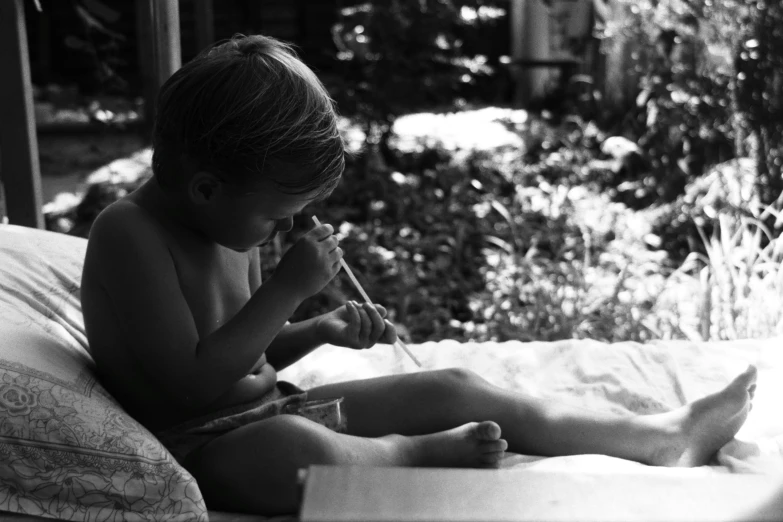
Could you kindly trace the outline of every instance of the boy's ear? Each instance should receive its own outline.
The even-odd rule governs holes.
[[[208,172],[200,171],[195,174],[191,179],[188,185],[188,195],[191,201],[196,204],[208,204],[214,201],[220,194],[222,190],[222,184],[215,176]]]

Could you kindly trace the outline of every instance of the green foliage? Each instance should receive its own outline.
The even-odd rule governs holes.
[[[365,2],[341,9],[341,19],[332,30],[338,49],[337,58],[340,66],[328,82],[342,112],[365,121],[370,126],[378,126],[383,133],[394,118],[402,114],[463,103],[482,90],[492,90],[491,78],[498,66],[499,55],[507,53],[507,31],[502,24],[508,3],[495,0],[391,0],[382,2]]]
[[[92,89],[104,93],[113,92],[128,93],[128,82],[117,71],[127,65],[120,56],[121,48],[128,45],[126,36],[114,29],[121,17],[120,12],[98,0],[91,0],[87,2],[73,4],[73,10],[81,26],[79,34],[68,34],[61,43],[76,54],[92,63]]]
[[[781,221],[781,213],[772,207],[767,207],[758,219],[721,214],[718,219],[719,225],[710,236],[701,232],[707,254],[692,254],[673,277],[683,284],[698,282],[694,287],[698,289],[696,316],[698,320],[698,335],[690,334],[698,339],[712,339],[727,340],[767,337],[783,333],[783,306],[780,300],[783,290],[783,241],[780,236],[774,237],[763,223],[763,218],[768,214],[776,221]]]
[[[311,225],[311,214],[337,227],[345,257],[374,301],[387,307],[405,340],[417,342],[451,339],[466,341],[586,338],[610,341],[673,338],[731,338],[744,335],[771,336],[781,329],[781,310],[775,304],[783,288],[780,269],[783,244],[761,225],[770,216],[777,220],[780,216],[755,200],[743,199],[752,165],[744,165],[740,176],[728,166],[686,190],[686,196],[698,199],[702,214],[717,218],[719,226],[705,232],[704,255],[692,254],[676,272],[649,225],[661,210],[639,212],[611,201],[604,189],[607,177],[596,158],[594,126],[574,118],[559,123],[532,116],[512,117],[501,122],[526,140],[527,146],[487,151],[456,151],[434,144],[407,151],[392,147],[384,157],[374,148],[349,160],[344,180],[330,199],[306,209],[296,220],[296,229],[266,250],[264,272],[268,275],[286,248]],[[148,172],[139,177],[115,176],[92,186],[84,200],[70,209],[47,213],[47,227],[84,236],[97,213],[143,181]],[[342,272],[323,292],[303,304],[293,317],[295,321],[335,308],[348,299],[362,299]],[[755,215],[728,214],[740,205]]]
[[[635,1],[623,0],[627,15],[609,25],[609,34],[633,43],[633,72],[638,76],[639,94],[632,107],[622,107],[615,119],[619,131],[638,140],[651,162],[645,183],[651,189],[635,205],[641,207],[657,202],[670,202],[680,195],[688,180],[701,175],[712,165],[749,154],[757,159],[757,186],[763,202],[772,203],[782,191],[781,177],[783,132],[783,8],[779,2],[752,0]]]
[[[297,230],[276,247],[270,247],[269,272],[286,246],[310,226],[310,213],[338,228],[346,258],[372,299],[388,307],[405,340],[417,342],[445,339],[485,341],[514,339],[549,340],[577,337],[611,340],[647,340],[662,322],[650,316],[664,280],[660,254],[650,252],[633,234],[638,225],[628,223],[631,211],[597,194],[604,178],[589,167],[594,155],[595,128],[575,118],[558,124],[530,116],[527,120],[505,121],[506,126],[529,140],[529,147],[485,151],[451,151],[437,146],[423,147],[412,153],[392,148],[384,159],[374,148],[350,161],[342,183],[328,201],[306,211],[297,222]],[[360,299],[343,273],[323,292],[303,305],[294,318],[302,319],[338,306],[346,299]]]

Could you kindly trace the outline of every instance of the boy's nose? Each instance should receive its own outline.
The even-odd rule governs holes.
[[[276,229],[278,231],[285,232],[290,231],[293,227],[293,217],[288,217],[288,218],[277,220]]]

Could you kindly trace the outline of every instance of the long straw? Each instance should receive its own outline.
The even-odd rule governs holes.
[[[345,259],[340,258],[340,264],[349,277],[355,287],[365,300],[365,302],[373,306],[375,306],[355,276],[350,268],[344,260]],[[398,337],[393,345],[400,347],[414,362],[417,366],[421,367],[422,365],[406,345]],[[316,226],[322,225],[316,216],[311,216]]]

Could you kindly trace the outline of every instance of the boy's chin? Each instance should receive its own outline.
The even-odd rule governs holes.
[[[265,241],[255,245],[245,247],[227,246],[229,249],[239,253],[245,253],[257,248],[263,247],[269,243],[269,241]]]
[[[223,246],[232,250],[238,252],[242,253],[247,252],[253,249],[265,246],[271,243],[276,235],[273,235],[258,243],[247,246],[242,246],[223,244]]]
[[[253,249],[258,247],[258,245],[242,246],[224,244],[220,244],[224,247],[235,252],[241,253],[245,253]]]

